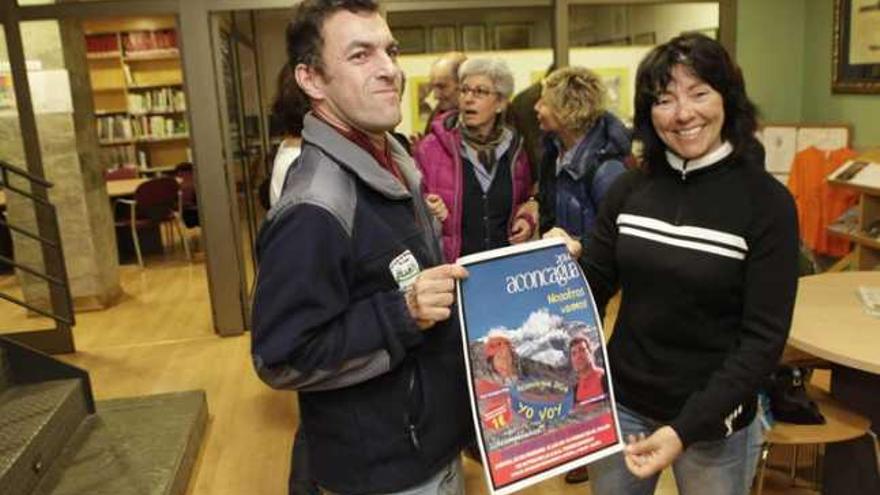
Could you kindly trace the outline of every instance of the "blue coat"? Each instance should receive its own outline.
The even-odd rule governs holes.
[[[597,120],[574,150],[573,158],[557,171],[557,159],[561,148],[552,136],[545,137],[545,152],[540,171],[540,184],[539,199],[542,233],[553,227],[560,227],[573,237],[579,238],[585,247],[594,225],[602,199],[610,186],[625,170],[624,160],[630,154],[631,144],[630,131],[613,115],[607,111]]]

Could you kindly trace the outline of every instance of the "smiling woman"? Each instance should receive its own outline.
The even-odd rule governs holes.
[[[759,386],[777,363],[788,334],[797,283],[797,222],[793,201],[787,190],[764,170],[763,149],[755,138],[755,108],[747,97],[741,72],[719,43],[701,34],[685,34],[653,49],[640,64],[637,76],[635,134],[644,144],[643,168],[625,173],[609,190],[582,264],[599,308],[620,288],[622,301],[608,349],[623,436],[632,439],[624,454],[610,457],[589,466],[593,494],[652,493],[661,470],[672,465],[680,494],[749,492],[745,473],[753,472],[761,442],[756,400]]]

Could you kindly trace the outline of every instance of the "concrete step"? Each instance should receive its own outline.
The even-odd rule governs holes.
[[[13,385],[0,392],[0,495],[25,495],[30,493],[37,484],[40,478],[56,459],[72,433],[77,430],[89,412],[79,379],[49,381],[33,384]]]
[[[59,459],[34,491],[35,495],[178,495],[185,492],[192,468],[200,447],[208,416],[204,391],[195,391],[97,402],[97,414],[88,418],[75,433]]]

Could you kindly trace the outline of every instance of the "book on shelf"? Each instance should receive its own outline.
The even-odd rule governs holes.
[[[176,50],[178,46],[176,36],[176,31],[173,29],[164,29],[156,31],[137,31],[127,32],[123,34],[123,45],[127,57],[136,57],[141,54],[163,52],[169,53]]]
[[[86,49],[88,54],[107,54],[117,52],[119,52],[119,48],[117,36],[114,34],[96,34],[92,35],[87,35],[85,39],[86,41]]]

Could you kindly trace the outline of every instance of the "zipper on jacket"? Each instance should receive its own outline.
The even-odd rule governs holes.
[[[684,197],[686,193],[687,184],[687,177],[686,173],[687,165],[687,161],[682,163],[681,178],[682,186],[678,192],[677,197],[675,219],[675,225],[681,225],[682,208],[684,201],[683,197]]]
[[[411,417],[409,408],[408,407],[404,415],[405,433],[408,437],[410,442],[417,451],[421,451],[421,446],[416,426],[413,422]],[[415,382],[417,369],[414,366],[410,374],[408,384],[408,396],[410,405],[411,405],[414,391],[415,389]]]

